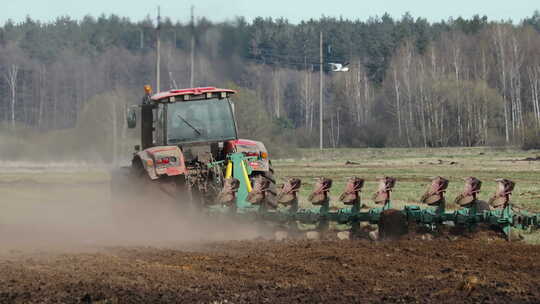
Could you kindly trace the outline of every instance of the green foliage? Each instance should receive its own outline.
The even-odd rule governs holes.
[[[540,10],[535,10],[532,16],[523,20],[523,24],[531,26],[539,32],[540,32]]]
[[[488,25],[488,19],[485,15],[481,17],[479,15],[475,15],[470,19],[465,19],[461,17],[459,17],[451,23],[457,28],[467,34],[473,34],[477,33],[481,30]]]

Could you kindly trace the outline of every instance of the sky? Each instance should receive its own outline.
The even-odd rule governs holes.
[[[157,5],[161,7],[162,15],[170,17],[174,21],[189,22],[190,6],[195,6],[195,16],[204,16],[213,21],[220,21],[231,20],[238,16],[243,16],[250,20],[257,16],[270,17],[284,17],[294,23],[312,18],[318,18],[322,16],[339,17],[364,20],[374,16],[380,16],[386,12],[395,17],[399,17],[408,11],[414,17],[421,17],[426,18],[430,21],[438,21],[452,17],[460,17],[468,18],[476,14],[488,16],[489,20],[506,20],[510,19],[517,23],[523,19],[532,15],[535,10],[540,10],[540,0],[417,0],[310,0],[267,0],[263,1],[253,0],[164,0],[135,1],[131,0],[20,0],[12,1],[4,0],[0,9],[0,25],[9,19],[16,22],[24,20],[27,16],[42,21],[52,21],[57,17],[66,15],[79,20],[85,15],[116,14],[124,17],[128,17],[133,21],[142,20],[146,15],[155,16],[157,12]]]

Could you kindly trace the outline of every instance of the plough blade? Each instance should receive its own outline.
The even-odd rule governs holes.
[[[516,184],[508,179],[498,179],[496,191],[490,202],[491,209],[481,208],[483,202],[477,198],[482,182],[474,177],[466,177],[464,191],[453,201],[461,208],[455,211],[446,211],[446,202],[445,195],[449,181],[441,176],[435,177],[419,201],[428,207],[410,205],[400,210],[392,209],[390,197],[397,180],[390,176],[380,178],[377,190],[373,196],[374,203],[384,206],[362,210],[360,194],[364,185],[364,179],[357,177],[349,178],[339,199],[347,207],[330,210],[330,192],[333,180],[323,177],[318,179],[308,199],[315,208],[303,209],[299,208],[298,193],[302,184],[298,178],[292,178],[278,188],[277,193],[273,192],[264,178],[254,180],[253,191],[248,194],[247,201],[259,208],[250,208],[257,214],[253,218],[282,225],[286,224],[293,229],[297,229],[297,224],[314,224],[319,232],[328,232],[331,223],[350,226],[350,232],[355,237],[361,233],[360,223],[365,222],[378,225],[379,231],[372,234],[382,238],[395,238],[407,233],[409,223],[423,225],[431,231],[442,225],[449,224],[462,227],[472,231],[479,224],[483,223],[493,227],[497,227],[509,238],[512,229],[540,228],[540,214],[534,214],[523,211],[517,212],[513,209],[509,198]],[[239,183],[233,180],[227,182],[221,197],[225,203],[233,199],[230,193]]]

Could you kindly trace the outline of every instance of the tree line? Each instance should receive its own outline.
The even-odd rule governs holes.
[[[319,109],[319,34],[323,33],[323,62],[347,64],[348,72],[333,72],[328,64],[324,64],[324,139],[326,147],[391,146],[465,146],[506,144],[519,145],[528,144],[539,136],[540,124],[540,14],[537,10],[531,16],[515,24],[508,21],[490,21],[485,15],[432,22],[406,14],[397,20],[388,15],[361,20],[323,17],[292,24],[285,19],[255,18],[251,23],[241,17],[225,22],[215,23],[201,17],[193,24],[164,19],[160,25],[162,46],[161,89],[189,87],[190,73],[191,36],[195,37],[194,70],[195,85],[235,86],[241,90],[237,100],[248,110],[239,118],[240,124],[251,125],[249,113],[256,113],[255,117],[264,117],[257,128],[242,131],[242,136],[286,142],[294,146],[309,147],[318,145]],[[5,133],[24,128],[43,133],[76,128],[84,124],[111,130],[110,124],[115,123],[113,139],[124,133],[122,122],[125,106],[139,102],[142,85],[155,82],[156,24],[149,18],[136,22],[115,15],[95,17],[88,16],[79,21],[63,16],[51,22],[42,22],[28,18],[22,22],[7,21],[0,29],[0,122]]]

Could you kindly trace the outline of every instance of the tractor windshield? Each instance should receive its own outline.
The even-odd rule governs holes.
[[[180,102],[168,104],[167,113],[167,144],[175,144],[197,142],[222,141],[229,140],[237,138],[236,129],[233,114],[229,102],[225,99],[210,99],[206,100],[185,102]]]

